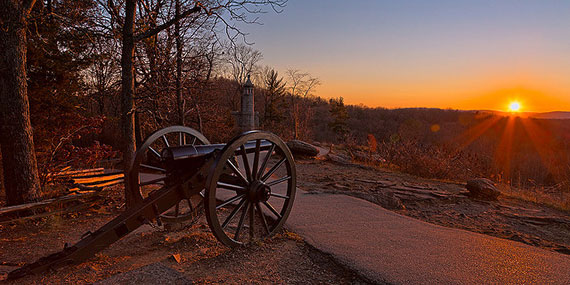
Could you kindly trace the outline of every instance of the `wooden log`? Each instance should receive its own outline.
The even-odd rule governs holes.
[[[11,218],[4,220],[0,220],[0,225],[18,221],[22,221],[27,220],[39,218],[53,215],[60,214],[68,213],[83,210],[91,207],[96,203],[92,202],[94,203],[83,203],[70,208],[65,208],[60,210],[54,211],[49,211],[34,215],[28,216],[23,217]]]
[[[123,179],[124,176],[123,173],[119,173],[121,174],[108,175],[95,177],[85,178],[78,178],[72,179],[72,180],[74,184],[93,185],[105,183],[109,181],[120,179]]]
[[[82,175],[93,174],[103,174],[104,172],[104,168],[96,168],[94,169],[77,170],[69,171],[65,171],[53,173],[49,173],[47,176],[52,178],[65,177],[73,177]]]
[[[90,192],[92,193],[78,194],[71,194],[64,196],[56,198],[48,199],[38,202],[29,203],[25,204],[11,206],[0,208],[0,215],[4,215],[21,211],[26,210],[30,210],[38,208],[52,205],[52,204],[72,201],[97,195],[99,194],[96,192]]]
[[[105,187],[107,187],[123,183],[124,181],[123,177],[122,177],[102,182],[93,184],[77,184],[78,187],[83,190],[86,189],[99,189]]]
[[[113,171],[113,172],[98,174],[93,174],[77,176],[73,177],[75,179],[94,178],[97,177],[114,176],[112,175],[124,174],[124,172],[122,171]]]

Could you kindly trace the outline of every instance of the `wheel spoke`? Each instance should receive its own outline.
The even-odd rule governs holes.
[[[250,241],[254,239],[254,220],[255,208],[253,204],[254,203],[251,203],[249,209],[250,207],[249,216],[249,223],[250,227],[249,231],[250,235]]]
[[[267,186],[271,187],[273,186],[289,180],[291,179],[291,176],[285,176],[287,177],[283,177],[279,179],[266,183]]]
[[[261,218],[263,222],[265,228],[268,234],[270,234],[270,230],[268,226],[267,221],[264,214],[263,213],[261,209],[260,202],[256,203],[256,207]]]
[[[234,240],[238,240],[239,234],[241,230],[242,226],[243,228],[243,223],[245,219],[245,217],[249,209],[250,205],[250,204],[248,201],[246,207],[244,210],[242,214],[238,223],[238,227],[237,228],[234,236]]]
[[[261,140],[257,138],[256,143],[254,158],[252,170],[252,175],[253,179],[256,179],[257,177],[258,168],[260,152],[260,148]]]
[[[261,177],[262,176],[264,172],[268,162],[275,148],[275,144],[272,144],[269,150],[266,155],[262,164],[259,169],[257,178]]]
[[[186,199],[188,203],[190,211],[191,212],[195,211],[194,210],[194,208],[192,204],[190,199]]]
[[[264,182],[286,161],[286,157],[285,157],[282,159],[269,170],[261,179]]]
[[[216,210],[217,210],[234,202],[244,197],[246,195],[242,194],[239,194],[225,201],[221,204],[216,206]]]
[[[181,146],[185,145],[185,134],[183,132],[179,132],[179,146]]]
[[[166,147],[170,147],[170,145],[165,135],[162,135],[161,137]]]
[[[238,168],[229,160],[227,160],[227,162],[229,165],[232,171],[233,172],[239,177],[241,178],[246,185],[249,184],[247,180]]]
[[[225,229],[229,223],[235,216],[240,210],[247,201],[247,199],[243,199],[237,206],[230,214],[223,223],[222,225],[222,229]]]
[[[155,149],[150,146],[148,147],[151,152],[158,158],[161,158],[161,156]]]
[[[155,179],[140,183],[139,186],[144,186],[154,184],[158,184],[157,182],[163,181],[167,178],[166,177],[163,177]]]
[[[252,181],[251,175],[251,171],[249,166],[249,162],[247,157],[247,153],[245,147],[245,145],[243,145],[239,148],[241,148],[241,154],[245,169],[247,178],[247,181]]]
[[[245,191],[246,189],[245,187],[237,185],[222,182],[218,182],[217,185],[217,187],[224,189],[238,191]]]
[[[166,170],[162,168],[149,165],[145,164],[140,164],[140,168],[141,167],[153,170],[159,171],[165,173],[166,173]]]
[[[273,193],[273,192],[269,195],[276,197],[285,199],[289,199],[290,197],[288,196],[276,193]]]
[[[175,211],[174,216],[177,217],[178,217],[179,213],[179,207],[180,203],[181,202],[177,203],[175,207]]]
[[[263,202],[263,203],[271,212],[279,218],[283,218],[282,217],[270,203],[266,201]]]
[[[229,184],[244,186],[246,186],[246,185],[242,179],[232,174],[228,174],[224,173],[222,174],[221,174],[218,181],[221,182]]]
[[[194,145],[195,145],[196,141],[197,138],[194,136],[192,138],[192,142],[189,144]]]

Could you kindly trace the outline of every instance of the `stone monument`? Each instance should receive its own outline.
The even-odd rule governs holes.
[[[241,98],[241,111],[231,112],[236,118],[239,133],[240,132],[250,131],[257,128],[258,116],[254,109],[254,87],[250,79],[249,74],[247,80],[243,87],[243,92]]]

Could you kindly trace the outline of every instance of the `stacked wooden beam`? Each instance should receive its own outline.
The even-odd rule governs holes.
[[[75,170],[70,170],[66,169],[62,171],[49,174],[50,179],[56,183],[60,183],[70,185],[68,188],[69,193],[59,197],[31,203],[0,208],[0,224],[8,223],[17,220],[21,220],[32,219],[57,214],[81,210],[92,206],[94,201],[100,197],[100,194],[105,187],[116,185],[124,182],[124,177],[122,172],[118,171],[106,171],[102,168],[95,169]]]

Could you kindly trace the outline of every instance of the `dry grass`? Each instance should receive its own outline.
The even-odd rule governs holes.
[[[464,182],[472,178],[485,177],[494,181],[505,196],[511,197],[544,205],[560,210],[570,212],[570,181],[563,181],[551,186],[530,185],[522,185],[515,187],[499,174],[495,174],[492,168],[484,163],[484,160],[471,154],[457,152],[454,154],[443,149],[430,146],[425,146],[415,143],[393,145],[385,144],[379,146],[378,152],[374,153],[369,152],[367,146],[353,146],[335,145],[333,148],[335,152],[340,153],[345,152],[352,157],[353,162],[371,167],[388,169],[425,178],[456,182]]]
[[[542,187],[522,189],[503,184],[498,185],[499,190],[506,196],[532,202],[543,205],[570,213],[570,192],[567,186],[563,187],[568,183],[560,183],[563,184],[557,187],[546,188]]]

